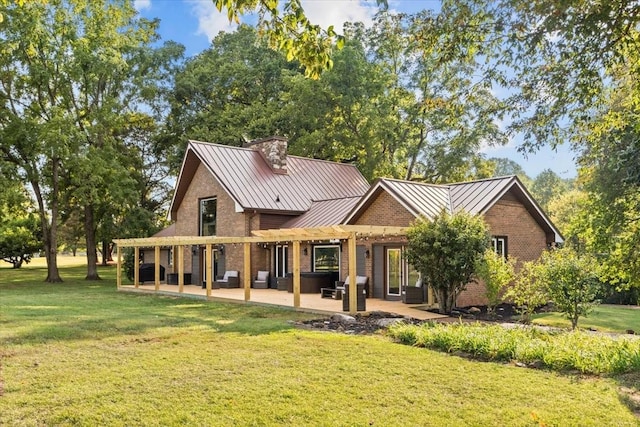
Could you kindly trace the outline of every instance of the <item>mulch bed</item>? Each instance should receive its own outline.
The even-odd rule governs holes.
[[[459,308],[453,312],[451,316],[444,318],[429,320],[422,320],[414,318],[407,318],[393,313],[378,311],[362,314],[357,314],[353,317],[355,320],[350,319],[349,316],[339,315],[335,315],[328,318],[321,318],[300,322],[296,325],[301,328],[308,329],[330,331],[351,334],[373,334],[388,327],[392,322],[401,320],[406,323],[417,324],[434,321],[447,323],[464,321],[471,322],[489,322],[510,323],[515,322],[516,313],[513,306],[509,304],[500,304],[494,314],[489,315],[485,306]]]

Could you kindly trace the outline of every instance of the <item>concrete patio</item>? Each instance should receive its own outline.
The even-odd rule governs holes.
[[[294,294],[284,291],[279,291],[275,289],[250,289],[250,300],[245,302],[245,292],[244,288],[224,289],[212,289],[210,298],[206,297],[206,290],[196,285],[184,285],[183,293],[179,292],[179,287],[175,285],[160,284],[157,292],[153,283],[141,284],[136,288],[133,284],[123,285],[118,290],[126,292],[146,293],[170,296],[206,299],[213,301],[220,301],[261,305],[271,305],[285,308],[294,309]],[[425,310],[425,304],[404,304],[400,301],[389,301],[376,298],[366,298],[366,312],[379,311],[394,313],[402,316],[425,320],[445,318],[446,316],[430,312]],[[338,312],[342,313],[342,301],[329,298],[321,298],[320,294],[300,294],[300,305],[296,310],[326,315]]]

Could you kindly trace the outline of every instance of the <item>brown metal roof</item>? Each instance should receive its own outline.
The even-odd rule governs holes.
[[[382,179],[381,182],[384,187],[398,199],[399,198],[407,205],[412,208],[410,210],[416,216],[420,215],[430,219],[437,215],[444,209],[450,210],[449,201],[449,191],[446,186],[391,179]]]
[[[182,177],[187,178],[185,169],[190,153],[195,154],[218,180],[236,202],[245,210],[301,212],[305,212],[311,207],[312,201],[345,198],[363,195],[370,186],[354,165],[291,156],[287,156],[287,174],[274,173],[262,155],[253,149],[227,146],[194,141],[190,141],[172,206],[173,212],[181,201],[188,184],[179,185]]]
[[[339,199],[335,199],[319,201],[314,201],[308,211],[302,215],[294,218],[286,222],[281,228],[299,228],[320,227],[341,224],[347,213],[360,201],[361,196]]]
[[[375,182],[367,193],[345,218],[347,224],[353,219],[358,217],[371,203],[380,191],[386,191],[416,217],[421,216],[432,218],[440,212],[443,208],[450,212],[462,209],[472,214],[484,214],[501,198],[509,191],[513,192],[520,200],[529,212],[546,231],[555,235],[555,241],[563,241],[562,236],[516,176],[508,176],[446,185],[436,185],[389,179],[380,179]]]
[[[483,213],[501,197],[505,192],[509,190],[515,181],[515,176],[506,176],[462,183],[449,184],[451,201],[451,207],[453,211],[463,209],[472,214],[476,214]]]

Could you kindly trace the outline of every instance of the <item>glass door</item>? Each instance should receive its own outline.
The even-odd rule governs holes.
[[[213,269],[212,281],[216,281],[215,280],[218,274],[218,251],[215,247],[211,249],[213,254],[212,261],[212,271]],[[202,248],[201,265],[202,277],[202,281],[203,285],[206,284],[207,276],[208,273],[205,267],[206,252],[206,248]]]
[[[401,249],[399,248],[387,248],[386,253],[386,290],[386,296],[400,297],[401,293],[401,287],[403,275],[403,267]]]
[[[285,277],[288,272],[288,245],[276,245],[275,248],[274,264],[274,269],[275,277]]]

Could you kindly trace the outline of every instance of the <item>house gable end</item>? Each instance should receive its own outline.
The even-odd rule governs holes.
[[[357,213],[351,217],[348,224],[357,225],[392,226],[409,226],[415,219],[418,215],[413,212],[390,192],[383,189],[378,189],[378,191],[373,192],[367,201]]]
[[[191,147],[191,143],[189,143],[177,181],[170,209],[171,220],[178,221],[178,212],[193,181],[194,177],[200,166],[204,167],[219,186],[223,188],[226,194],[235,202],[235,212],[242,212],[243,208],[240,204],[212,170],[210,168]]]

